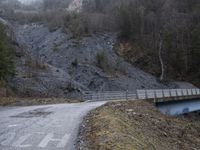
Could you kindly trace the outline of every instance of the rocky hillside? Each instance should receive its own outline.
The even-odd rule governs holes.
[[[51,12],[49,4],[50,0],[46,0],[45,7],[48,10],[42,11],[38,10],[38,14],[25,13],[21,12],[17,15],[17,19],[14,17],[4,17],[9,20],[14,39],[15,47],[15,57],[14,61],[16,74],[13,78],[9,80],[9,84],[19,96],[40,96],[47,97],[51,96],[58,97],[79,97],[81,93],[88,90],[99,91],[107,90],[116,91],[127,90],[132,91],[137,89],[154,88],[178,88],[180,84],[179,83],[169,82],[162,83],[155,77],[135,67],[117,54],[116,55],[119,35],[115,30],[99,30],[98,23],[90,24],[91,22],[86,19],[89,15],[82,12],[72,12],[65,14],[69,11],[65,9],[58,13],[54,7]],[[69,2],[68,9],[73,10],[80,10],[83,1],[78,0]],[[102,18],[104,21],[110,18],[103,16]],[[181,84],[181,87],[185,88],[185,84]],[[16,16],[14,12],[12,16]],[[53,3],[56,1],[50,1]],[[91,29],[93,26],[94,30]]]
[[[51,33],[48,28],[43,25],[32,24],[30,25],[23,25],[15,24],[13,27],[17,42],[21,48],[17,53],[15,61],[17,75],[9,82],[19,95],[40,96],[70,96],[88,90],[134,90],[138,88],[166,88],[176,85],[164,85],[158,82],[156,78],[129,64],[116,54],[113,48],[116,42],[116,34],[112,33],[99,34],[95,34],[82,38],[78,40],[73,38],[70,34],[64,34],[61,30],[57,30]],[[103,61],[103,64],[98,64],[98,61]]]

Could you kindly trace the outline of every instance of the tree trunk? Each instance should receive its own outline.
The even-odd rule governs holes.
[[[159,59],[161,67],[161,71],[160,80],[163,81],[164,79],[165,70],[164,66],[164,62],[162,56],[162,51],[163,41],[159,35],[160,39],[159,37],[160,40],[159,45]]]

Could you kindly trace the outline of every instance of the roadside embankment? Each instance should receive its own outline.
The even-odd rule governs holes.
[[[154,150],[175,150],[179,149],[184,150],[195,150],[200,149],[200,119],[194,119],[197,117],[190,117],[186,116],[176,117],[167,116],[160,113],[157,109],[152,103],[145,101],[130,101],[126,102],[115,102],[109,103],[91,112],[85,119],[81,128],[78,143],[78,149],[81,150],[139,150],[143,149]]]
[[[31,97],[27,98],[13,97],[0,97],[0,106],[25,106],[42,105],[53,104],[70,103],[76,103],[80,102],[80,100],[76,100],[64,98],[29,98]]]

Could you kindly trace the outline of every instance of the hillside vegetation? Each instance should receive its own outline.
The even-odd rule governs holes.
[[[0,22],[0,83],[1,83],[6,80],[8,76],[13,75],[14,71],[13,61],[12,57],[13,59],[13,53],[11,45],[6,33],[6,27],[2,24]]]
[[[102,27],[98,27],[98,29],[111,29],[119,32],[118,36],[119,40],[117,47],[117,51],[119,55],[124,56],[127,60],[145,70],[159,77],[163,80],[168,79],[176,79],[193,81],[193,83],[199,84],[199,80],[200,72],[198,68],[200,52],[200,2],[197,0],[128,0],[89,0],[85,5],[85,11],[96,18],[93,23],[94,24],[102,25]],[[107,18],[112,18],[108,22]],[[96,14],[90,14],[92,12]]]

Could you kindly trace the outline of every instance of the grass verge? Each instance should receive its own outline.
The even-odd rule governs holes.
[[[145,101],[131,101],[127,102],[117,102],[109,103],[91,112],[85,119],[83,125],[80,129],[80,135],[78,141],[78,149],[81,150],[148,150],[175,150],[179,149],[184,150],[195,150],[200,149],[200,118],[179,117],[179,118],[167,116],[160,113],[153,104]]]
[[[0,97],[0,106],[25,106],[42,105],[51,104],[68,103],[76,103],[80,102],[79,100],[75,100],[63,98],[26,98],[10,97]]]

